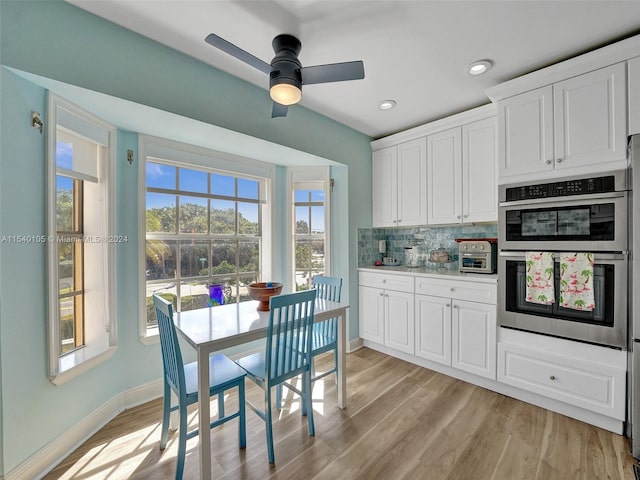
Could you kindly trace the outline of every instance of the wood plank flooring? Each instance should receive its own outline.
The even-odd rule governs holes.
[[[382,354],[365,347],[347,356],[348,382],[348,409],[337,409],[334,378],[330,376],[316,383],[314,390],[315,437],[308,437],[305,419],[300,416],[298,398],[289,394],[274,426],[276,466],[270,468],[266,456],[264,423],[251,411],[247,409],[247,448],[239,451],[237,421],[232,421],[212,431],[212,467],[214,478],[237,479],[335,480],[340,479],[500,480],[504,479],[567,480],[633,479],[633,460],[627,439],[612,433]],[[167,449],[162,453],[158,448],[160,434],[161,400],[156,400],[122,413],[80,447],[44,478],[49,479],[168,479],[174,477],[177,434],[172,433]],[[187,441],[185,479],[198,479],[198,439]],[[259,404],[262,392],[248,380],[248,397]],[[317,364],[319,372],[330,358],[321,356]],[[228,398],[229,409],[237,399],[234,394]],[[190,417],[193,425],[198,424],[195,410]],[[212,416],[217,409],[215,399],[211,404]]]

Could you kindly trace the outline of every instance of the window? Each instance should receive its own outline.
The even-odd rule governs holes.
[[[111,355],[116,343],[114,317],[112,270],[113,244],[127,239],[116,239],[112,234],[112,195],[109,188],[114,163],[111,155],[115,150],[115,129],[109,125],[50,93],[49,100],[48,191],[48,233],[49,302],[48,325],[49,351],[49,376],[54,383],[62,383]]]
[[[328,243],[329,207],[327,186],[331,184],[328,175],[328,168],[318,167],[290,168],[290,176],[292,207],[292,241],[294,274],[296,290],[305,290],[311,287],[312,276],[317,275],[328,274]]]
[[[233,303],[248,300],[247,284],[260,280],[264,271],[264,212],[268,211],[266,199],[267,178],[245,173],[213,168],[212,165],[232,166],[219,157],[207,158],[191,154],[195,147],[182,146],[185,150],[161,148],[161,156],[145,153],[144,182],[144,272],[145,300],[141,330],[141,337],[157,334],[157,323],[152,295],[158,293],[173,303],[176,311],[181,312],[213,305],[209,292],[212,285],[222,285],[224,303]],[[155,151],[154,145],[144,144],[145,152]],[[233,165],[242,169],[242,163],[234,159]],[[263,168],[265,174],[270,175],[271,168]],[[151,141],[143,138],[141,144]]]

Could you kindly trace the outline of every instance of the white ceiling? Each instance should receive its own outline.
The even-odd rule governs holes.
[[[640,32],[640,1],[486,1],[284,0],[237,1],[209,0],[66,0],[77,6],[264,88],[267,96],[268,80],[267,75],[204,43],[206,35],[213,32],[267,62],[272,59],[271,39],[279,33],[292,33],[302,41],[301,62],[305,66],[356,60],[364,60],[365,80],[305,86],[301,104],[375,138],[384,136],[489,102],[483,89],[515,77]],[[479,59],[491,59],[495,67],[484,76],[472,77],[466,73],[467,64]],[[378,102],[392,98],[398,105],[391,111],[379,111]]]

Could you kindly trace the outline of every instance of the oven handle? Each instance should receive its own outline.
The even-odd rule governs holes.
[[[618,192],[611,192],[595,194],[556,197],[511,201],[503,201],[499,203],[499,207],[523,206],[527,206],[543,204],[565,204],[559,206],[587,205],[594,200],[623,198],[627,196],[627,191],[622,191]]]
[[[614,253],[610,253],[590,252],[595,254],[594,260],[609,261],[618,261],[627,260],[628,256],[627,252]],[[500,251],[499,254],[500,257],[511,258],[525,258],[525,251]],[[559,252],[553,252],[556,253],[561,253]]]

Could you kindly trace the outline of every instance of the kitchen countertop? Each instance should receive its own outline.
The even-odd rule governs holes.
[[[410,274],[416,276],[421,276],[437,278],[441,278],[445,277],[451,279],[471,281],[478,281],[488,283],[496,283],[498,278],[498,274],[487,274],[460,272],[457,268],[454,270],[438,270],[426,267],[409,267],[405,265],[391,266],[373,266],[361,267],[358,268],[359,271],[368,271],[381,273],[398,274]]]

